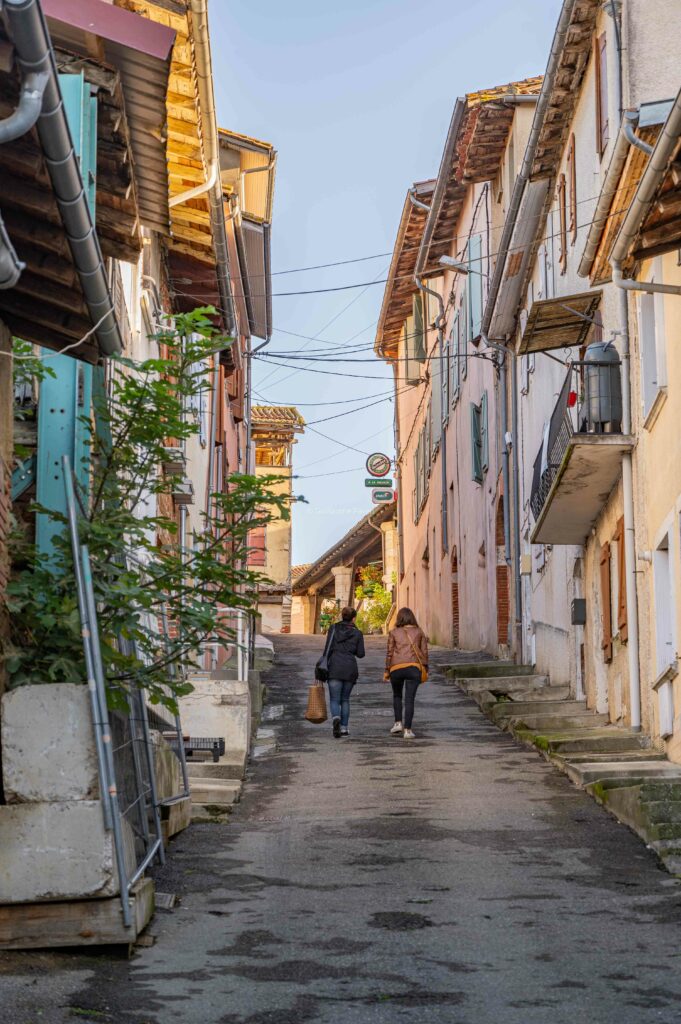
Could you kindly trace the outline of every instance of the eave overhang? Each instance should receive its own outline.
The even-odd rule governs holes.
[[[383,297],[375,341],[374,350],[378,356],[387,360],[397,359],[399,340],[404,322],[412,311],[413,296],[417,290],[414,277],[417,256],[428,212],[413,204],[410,197],[412,190],[416,199],[427,206],[433,195],[435,180],[415,184],[407,194],[404,204]]]
[[[594,315],[600,304],[602,293],[600,289],[573,295],[560,296],[549,299],[537,300],[532,303],[525,328],[518,342],[516,354],[521,355],[533,352],[585,346],[594,325]]]

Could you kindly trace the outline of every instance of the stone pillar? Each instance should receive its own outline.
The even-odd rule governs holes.
[[[315,595],[304,594],[294,596],[292,600],[291,613],[291,632],[297,634],[312,634],[314,630],[315,604]]]
[[[391,520],[381,524],[381,530],[383,534],[383,583],[386,589],[394,593],[396,590],[398,570],[398,535],[396,523]]]
[[[335,593],[335,599],[339,602],[341,607],[348,606],[351,602],[352,577],[353,573],[352,567],[336,566],[331,570],[334,577]]]

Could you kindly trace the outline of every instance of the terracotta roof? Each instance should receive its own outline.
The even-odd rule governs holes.
[[[252,407],[252,422],[254,427],[288,427],[301,432],[305,425],[305,421],[295,406],[269,406],[257,405]]]
[[[354,555],[365,553],[368,548],[377,543],[380,551],[383,542],[374,528],[396,516],[396,502],[375,506],[338,541],[296,578],[292,576],[292,590],[294,594],[304,594],[312,585],[317,589],[332,579],[332,568],[339,564],[350,564]]]
[[[412,312],[412,298],[417,290],[413,278],[417,256],[428,213],[416,206],[410,200],[409,190],[404,203],[381,309],[375,341],[375,352],[384,359],[396,358],[398,344],[404,321]],[[435,185],[434,179],[414,184],[413,190],[417,199],[428,204],[432,197]]]
[[[572,11],[570,24],[541,128],[530,179],[550,177],[557,172],[576,105],[579,98],[582,80],[592,52],[592,39],[598,13],[602,5],[600,0],[577,0]]]
[[[303,564],[292,566],[291,571],[291,576],[292,582],[296,580],[306,572],[310,567],[312,563]]]
[[[515,111],[513,96],[539,95],[542,82],[541,75],[520,81],[513,82],[468,94],[456,103],[450,124],[439,171],[428,225],[424,234],[424,247],[418,258],[417,270],[424,276],[441,275],[440,257],[449,254],[469,185],[493,179],[498,172]]]

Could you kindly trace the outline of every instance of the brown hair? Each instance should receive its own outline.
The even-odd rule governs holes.
[[[418,626],[418,624],[414,614],[411,609],[407,607],[403,607],[398,611],[396,621],[396,627],[413,626]]]
[[[355,618],[357,614],[356,609],[348,606],[343,608],[341,612],[341,618],[343,622],[352,622]]]

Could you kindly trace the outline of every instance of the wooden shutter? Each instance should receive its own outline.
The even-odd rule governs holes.
[[[478,483],[482,483],[482,445],[480,415],[480,407],[473,403],[470,404],[471,423],[471,449],[472,479]]]
[[[488,419],[488,396],[487,391],[484,391],[481,397],[480,412],[481,434],[481,468],[483,472],[487,470],[489,466],[489,442]]]
[[[256,527],[249,532],[248,542],[249,550],[247,562],[249,566],[264,566],[266,562],[265,526],[260,527]]]
[[[606,543],[601,547],[600,562],[600,579],[602,623],[602,639],[601,644],[605,662],[609,663],[612,659],[613,650],[612,637],[611,585],[610,543]]]
[[[470,269],[469,284],[471,332],[471,341],[476,344],[480,338],[483,309],[482,245],[482,236],[478,234],[470,238],[468,264]]]
[[[561,274],[565,274],[567,269],[567,221],[566,198],[566,179],[564,174],[561,174],[558,181],[557,194],[559,217],[559,262]]]
[[[622,516],[618,521],[616,537],[618,545],[618,595],[617,622],[620,639],[624,644],[628,639],[627,604],[626,595],[626,565],[625,542],[624,520]]]
[[[577,188],[576,167],[575,144],[575,136],[573,132],[570,137],[567,159],[569,199],[569,224],[571,240],[572,244],[576,240],[577,234]]]
[[[414,358],[420,362],[426,361],[426,351],[424,331],[424,320],[423,299],[420,292],[413,296],[413,346]]]
[[[607,47],[606,34],[603,33],[595,39],[594,50],[595,82],[596,124],[596,140],[597,150],[601,158],[606,148],[609,140],[608,101],[607,66]]]

